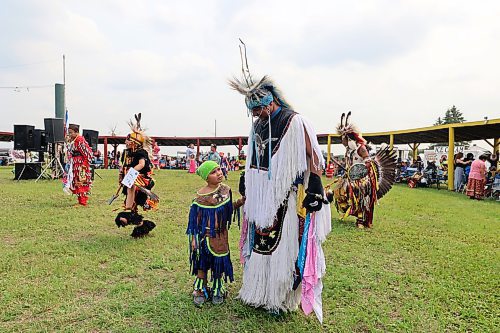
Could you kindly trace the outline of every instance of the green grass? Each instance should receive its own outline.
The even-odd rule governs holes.
[[[279,316],[246,306],[235,298],[242,279],[237,247],[239,231],[235,225],[229,232],[236,281],[229,286],[230,296],[225,304],[217,307],[209,305],[199,310],[192,305],[191,292],[193,278],[189,274],[189,269],[185,231],[189,203],[196,189],[204,185],[198,177],[178,171],[160,171],[156,176],[156,191],[161,197],[160,210],[146,215],[159,225],[148,238],[137,240],[129,238],[131,229],[117,229],[114,223],[118,201],[109,207],[105,202],[116,190],[117,179],[116,170],[99,170],[102,179],[96,178],[89,208],[73,207],[77,198],[64,195],[60,181],[14,181],[10,168],[0,168],[0,331],[5,332],[109,332],[179,331],[196,332],[315,332],[320,330],[338,332],[394,331],[402,332],[492,332],[500,330],[499,291],[499,240],[500,204],[490,201],[471,201],[463,195],[435,189],[411,189],[398,185],[376,206],[374,230],[356,230],[352,219],[342,222],[333,213],[332,232],[324,245],[327,267],[323,294],[324,322],[321,326],[314,316],[305,317],[300,311]],[[237,174],[230,174],[229,185],[236,189]]]

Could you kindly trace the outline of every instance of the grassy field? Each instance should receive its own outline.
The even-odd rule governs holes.
[[[156,192],[161,196],[160,210],[146,215],[159,225],[148,238],[134,240],[129,237],[131,229],[117,229],[114,223],[118,201],[109,207],[105,202],[115,191],[117,183],[116,170],[99,170],[102,179],[96,178],[89,207],[73,207],[77,198],[64,195],[60,181],[14,181],[10,168],[0,168],[0,332],[142,332],[146,331],[229,332],[366,332],[377,331],[416,332],[498,332],[500,328],[500,261],[499,250],[500,204],[492,201],[481,202],[470,200],[463,195],[432,189],[411,189],[398,185],[376,206],[374,230],[356,230],[353,220],[339,221],[333,213],[332,232],[324,246],[328,266],[323,295],[324,321],[323,326],[312,316],[306,317],[300,312],[276,316],[244,305],[235,296],[240,286],[242,269],[238,263],[237,242],[240,234],[236,225],[229,231],[236,282],[229,286],[230,296],[225,304],[197,309],[192,304],[191,292],[193,278],[189,275],[188,252],[185,230],[189,205],[195,190],[203,185],[198,177],[179,171],[160,170],[157,174]],[[236,188],[237,174],[230,174],[229,186]]]

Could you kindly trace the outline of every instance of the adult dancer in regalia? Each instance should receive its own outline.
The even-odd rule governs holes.
[[[240,244],[241,255],[240,259],[244,265],[243,282],[238,296],[244,303],[257,307],[262,307],[272,312],[288,311],[295,310],[301,302],[305,314],[314,311],[322,322],[321,279],[325,273],[325,259],[321,245],[331,228],[330,206],[324,198],[324,192],[320,177],[322,171],[323,159],[316,135],[310,123],[302,116],[293,110],[274,83],[266,75],[259,82],[254,82],[247,69],[243,71],[244,81],[235,80],[230,81],[231,87],[245,96],[245,101],[249,114],[256,118],[252,125],[248,146],[246,167],[240,190],[245,195],[244,214]]]
[[[345,217],[351,215],[356,217],[356,223],[358,228],[371,228],[373,221],[374,206],[377,201],[390,190],[395,180],[396,158],[394,151],[388,147],[381,149],[373,158],[369,155],[366,141],[361,135],[358,130],[350,121],[351,112],[346,115],[342,114],[340,125],[337,126],[337,131],[341,138],[343,144],[346,148],[345,158],[346,166],[345,165],[346,172],[332,184],[333,195],[337,210]]]
[[[78,204],[82,206],[87,206],[88,201],[88,197],[90,193],[92,184],[92,173],[90,165],[92,159],[93,153],[91,148],[83,136],[79,134],[79,125],[73,124],[69,124],[68,129],[68,139],[69,139],[67,151],[68,161],[66,173],[63,179],[64,187],[65,192],[76,194],[78,199]]]

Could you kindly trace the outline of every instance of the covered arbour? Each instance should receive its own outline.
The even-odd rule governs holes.
[[[165,146],[174,147],[178,146],[185,147],[192,143],[197,145],[197,155],[198,155],[202,146],[209,146],[212,144],[219,146],[229,146],[233,145],[237,147],[239,152],[242,150],[243,146],[247,144],[248,137],[182,137],[165,137],[151,136],[159,146]],[[108,145],[114,145],[125,144],[126,136],[99,136],[99,144],[104,144],[104,165],[106,169],[109,161],[107,157],[108,149]]]
[[[416,159],[418,146],[423,143],[433,143],[448,142],[448,161],[453,161],[455,146],[455,142],[465,141],[482,140],[486,142],[493,148],[493,152],[498,156],[500,145],[500,118],[488,120],[450,124],[395,131],[370,133],[363,133],[363,137],[374,144],[388,143],[392,148],[394,144],[408,144],[412,150],[413,158]],[[326,138],[326,142],[328,146],[328,160],[330,156],[332,143],[342,143],[338,134],[329,134]],[[449,163],[448,168],[448,190],[454,190],[454,167],[453,163]],[[318,136],[320,143],[325,143],[325,138]],[[492,138],[493,142],[488,141]]]

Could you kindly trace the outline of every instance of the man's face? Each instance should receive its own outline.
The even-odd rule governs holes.
[[[348,140],[346,136],[342,136],[342,143],[346,148],[348,145]]]
[[[265,119],[269,117],[269,113],[270,114],[274,104],[274,102],[271,102],[270,105],[266,106],[262,106],[253,108],[252,111],[252,116],[255,117],[262,119]]]
[[[208,176],[207,179],[207,183],[211,185],[216,185],[222,182],[223,178],[223,174],[220,167],[216,167]]]
[[[212,152],[216,152],[216,147],[212,146],[211,145],[211,150]]]

